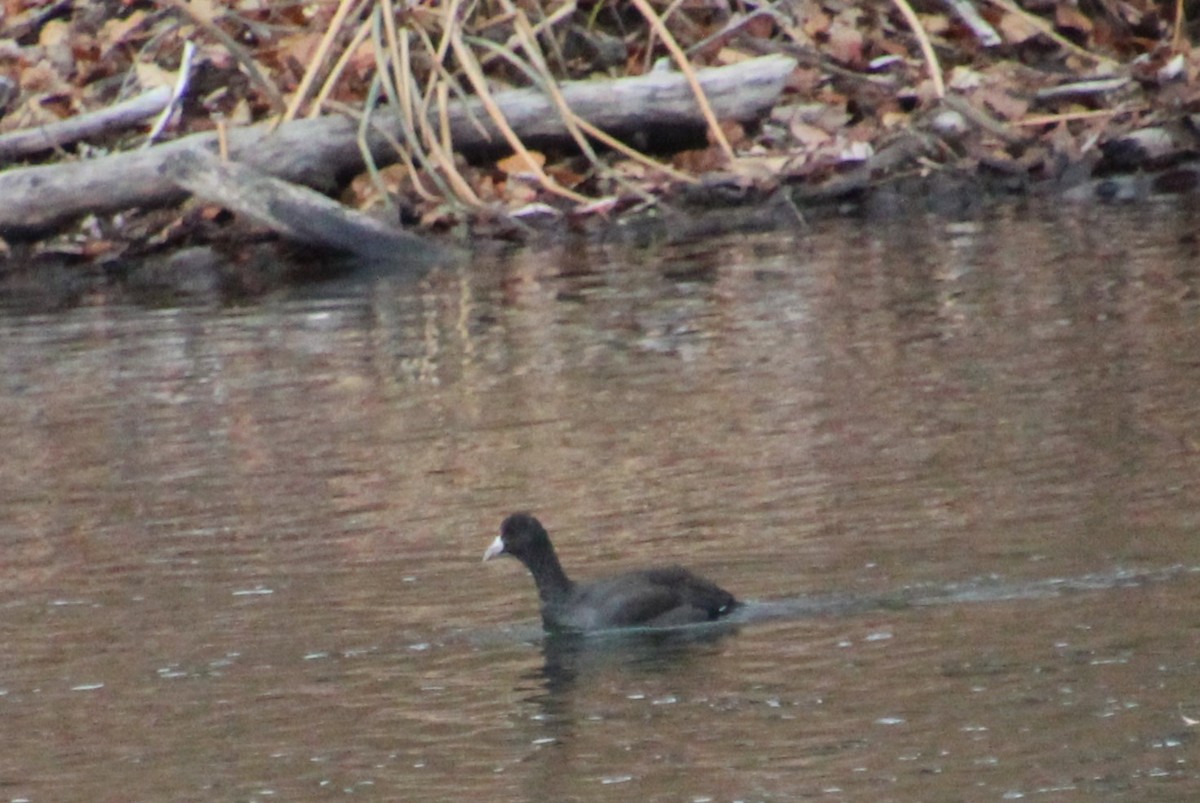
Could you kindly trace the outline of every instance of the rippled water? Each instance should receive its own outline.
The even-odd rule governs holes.
[[[1196,211],[1164,205],[1130,209],[1001,208],[984,220],[834,221],[803,229],[626,248],[574,245],[449,268],[412,280],[375,275],[230,309],[90,307],[44,316],[0,313],[0,646],[0,798],[14,800],[252,800],[364,796],[408,800],[918,800],[1082,799],[1189,800],[1200,796],[1200,537],[1200,269]],[[552,530],[567,569],[581,576],[658,561],[687,563],[753,603],[736,627],[671,635],[543,641],[531,581],[514,561],[478,562],[503,514],[534,509]]]

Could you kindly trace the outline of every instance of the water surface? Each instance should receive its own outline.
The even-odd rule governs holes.
[[[1200,279],[1194,210],[1159,204],[1140,208],[1003,208],[980,220],[832,221],[801,229],[627,247],[574,244],[439,270],[414,280],[375,275],[226,309],[91,306],[48,315],[0,313],[0,540],[0,709],[6,735],[0,774],[7,800],[242,800],[368,797],[411,800],[1192,799],[1200,794],[1196,723],[1200,713]],[[687,563],[769,613],[701,638],[543,641],[531,582],[514,561],[478,563],[503,514],[534,509],[555,535],[564,564],[580,576],[659,561]]]

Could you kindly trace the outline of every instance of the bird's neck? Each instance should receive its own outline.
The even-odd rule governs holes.
[[[541,599],[543,603],[554,602],[567,596],[573,587],[572,581],[568,579],[552,547],[526,562],[527,567],[533,576]]]

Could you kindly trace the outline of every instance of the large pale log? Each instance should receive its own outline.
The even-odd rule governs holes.
[[[206,132],[154,147],[82,161],[11,169],[0,174],[0,236],[42,234],[86,213],[111,213],[131,208],[159,206],[180,201],[185,193],[160,169],[183,151],[215,147],[216,134]],[[356,137],[357,123],[334,116],[288,123],[273,132],[264,124],[230,132],[230,158],[273,176],[324,190],[333,190],[340,178],[362,169],[363,161]],[[609,81],[570,82],[562,87],[567,102],[578,115],[619,138],[655,126],[702,127],[700,109],[684,76],[671,71]],[[779,98],[786,77],[796,65],[791,58],[771,56],[698,72],[701,84],[718,118],[749,121],[767,112]],[[494,95],[514,131],[525,141],[566,140],[568,134],[551,102],[537,90],[514,90]],[[456,148],[462,152],[503,146],[503,140],[477,101],[452,106],[448,121]],[[380,165],[394,161],[395,155],[383,136],[375,134],[368,144]],[[375,120],[392,136],[404,142],[403,128],[394,116],[380,111]]]

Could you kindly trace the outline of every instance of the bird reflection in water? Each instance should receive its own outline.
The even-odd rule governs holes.
[[[527,674],[525,679],[537,682],[542,688],[544,697],[553,697],[569,690],[579,683],[614,671],[658,673],[678,668],[713,652],[722,641],[738,632],[740,625],[729,620],[711,623],[668,628],[618,629],[583,634],[567,632],[547,634],[542,643],[544,661],[540,669]]]

